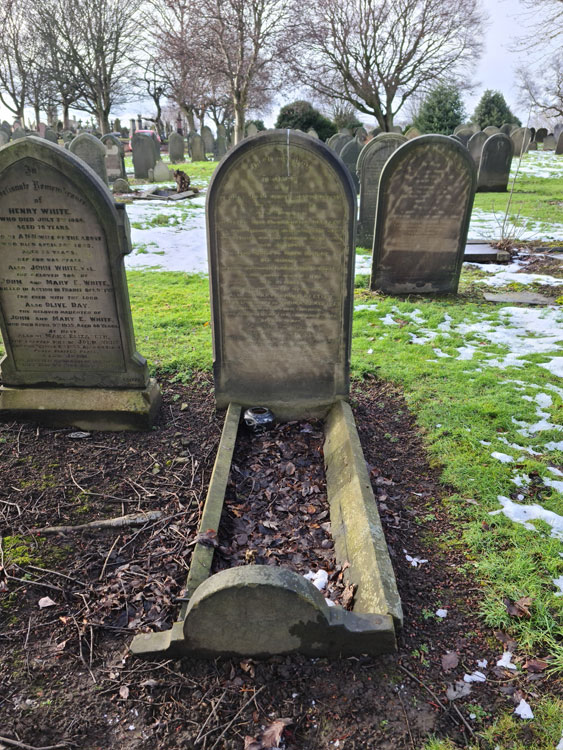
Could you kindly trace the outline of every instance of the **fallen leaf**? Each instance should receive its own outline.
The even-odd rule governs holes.
[[[342,594],[341,601],[343,608],[347,610],[351,610],[353,606],[355,593],[357,588],[357,584],[348,584],[344,589]]]
[[[43,597],[38,601],[38,605],[40,609],[41,609],[52,606],[56,606],[56,602],[53,601],[50,597],[46,596],[44,597]]]
[[[542,659],[530,659],[525,662],[524,667],[526,669],[530,672],[538,673],[543,671],[549,666],[548,662]]]
[[[292,718],[282,718],[275,721],[264,730],[261,739],[262,745],[264,748],[279,747],[279,743],[285,727],[293,723]]]
[[[244,743],[244,750],[263,750],[263,743],[254,738],[249,736],[245,736]]]
[[[457,653],[452,651],[450,651],[442,656],[442,667],[444,671],[449,671],[456,668],[459,663],[459,657]]]
[[[218,546],[217,533],[214,529],[208,529],[204,532],[199,534],[196,538],[196,542],[205,546],[214,547],[216,548]]]
[[[129,695],[129,690],[128,686],[124,685],[122,685],[119,690],[119,694],[120,696],[123,700],[127,700],[127,699]]]
[[[251,678],[254,678],[255,674],[255,669],[252,661],[248,659],[247,660],[243,660],[240,664],[241,669],[246,673],[250,675]]]
[[[514,617],[532,617],[529,608],[532,603],[532,598],[525,596],[514,602],[507,598],[504,599],[504,603],[506,607],[508,614]]]

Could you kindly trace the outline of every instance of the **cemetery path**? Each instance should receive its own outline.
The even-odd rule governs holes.
[[[157,428],[147,434],[84,433],[10,424],[0,426],[0,520],[3,538],[0,565],[0,735],[27,745],[130,750],[188,748],[243,750],[245,736],[259,737],[263,727],[282,717],[291,720],[282,737],[286,750],[419,749],[429,734],[449,737],[460,747],[467,746],[482,721],[516,705],[529,691],[558,688],[549,682],[538,654],[517,654],[506,636],[486,630],[478,611],[482,593],[460,543],[460,530],[443,511],[440,500],[448,491],[426,459],[422,439],[398,389],[372,378],[354,386],[352,403],[406,613],[397,656],[335,660],[280,657],[261,662],[234,659],[145,662],[129,656],[128,645],[134,632],[169,627],[175,617],[221,428],[208,376],[198,374],[188,386],[162,379],[164,402]],[[136,528],[87,530],[63,536],[32,534],[35,527],[69,524],[149,510],[162,510],[162,518]],[[528,656],[528,670],[512,670],[510,657],[522,665]]]

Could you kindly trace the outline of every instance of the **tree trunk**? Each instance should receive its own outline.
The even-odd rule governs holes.
[[[186,118],[188,129],[188,133],[197,132],[197,129],[195,125],[195,121],[193,109],[189,108],[184,105],[180,105],[180,108]]]
[[[38,104],[34,104],[34,110],[36,121],[36,131],[39,132],[40,116],[40,109]]]
[[[235,123],[234,128],[234,144],[236,145],[244,139],[245,133],[245,108],[243,104],[240,100],[234,100]]]
[[[70,106],[67,102],[63,100],[63,105],[62,103],[63,111],[63,130],[70,130],[70,119],[69,112]]]

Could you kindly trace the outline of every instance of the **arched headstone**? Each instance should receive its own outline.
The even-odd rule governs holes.
[[[227,152],[227,142],[225,137],[221,135],[218,135],[215,141],[215,151],[214,156],[216,160],[221,160]]]
[[[356,172],[356,167],[358,158],[363,146],[355,137],[345,145],[340,153],[340,157],[347,167],[354,182],[357,192],[359,192],[359,179]]]
[[[513,130],[515,130],[518,126],[512,123],[503,123],[500,128],[500,131],[506,135],[510,137],[511,134]]]
[[[421,133],[418,128],[414,127],[416,126],[412,126],[406,131],[405,136],[408,140],[410,140],[421,135]]]
[[[230,151],[215,171],[207,195],[207,214],[214,349],[214,371],[216,402],[220,408],[231,402],[250,406],[258,404],[268,407],[282,419],[300,417],[326,409],[326,405],[347,396],[354,281],[354,230],[357,195],[346,167],[324,143],[292,130],[273,130],[241,142]]]
[[[100,139],[105,149],[105,161],[107,176],[110,183],[121,178],[126,179],[126,173],[124,159],[124,147],[120,139],[112,134],[106,134]]]
[[[538,150],[538,146],[537,142],[533,141],[531,141],[528,147],[528,152],[531,151],[536,151]]]
[[[345,145],[350,142],[354,138],[352,136],[345,133],[338,133],[333,143],[332,147],[335,152],[340,155]]]
[[[192,133],[189,140],[191,151],[191,158],[192,162],[200,162],[207,161],[205,153],[205,144],[202,136],[197,133]]]
[[[252,122],[247,125],[246,130],[246,135],[250,137],[255,135],[258,133],[258,129],[256,125]]]
[[[488,136],[490,136],[495,134],[501,132],[500,128],[490,125],[483,129],[483,132]]]
[[[526,153],[531,140],[531,133],[529,129],[524,127],[514,129],[510,135],[513,146],[513,152],[515,157],[518,157],[522,154]]]
[[[404,144],[388,159],[381,174],[374,239],[371,289],[391,294],[426,293],[455,293],[458,286],[475,190],[476,173],[473,161],[466,148],[449,137],[438,135],[425,135]]]
[[[555,152],[556,155],[562,155],[563,153],[563,129],[559,135]]]
[[[554,151],[557,145],[557,143],[553,134],[549,134],[544,138],[543,145],[543,151]]]
[[[176,132],[170,133],[168,141],[170,163],[180,163],[184,162],[185,155],[184,148],[184,137],[180,134]]]
[[[106,155],[106,149],[100,140],[91,134],[83,133],[72,140],[69,146],[69,151],[84,161],[103,181],[107,186],[108,178],[105,161]]]
[[[25,239],[14,237],[13,224],[0,221],[0,278],[13,280],[0,286],[0,323],[6,354],[1,364],[0,413],[4,410],[55,424],[77,425],[84,429],[128,429],[151,426],[159,401],[158,385],[149,379],[146,361],[136,351],[123,260],[123,256],[131,251],[128,220],[124,206],[117,205],[101,180],[76,155],[35,136],[7,145],[0,153],[0,214],[25,223]]]
[[[477,192],[506,192],[513,154],[513,145],[511,139],[503,133],[498,133],[489,137],[484,145],[478,172]]]
[[[203,126],[201,129],[201,137],[203,138],[205,149],[205,153],[214,153],[214,141],[215,141],[213,133],[208,126]]]
[[[535,139],[534,139],[538,144],[543,142],[545,138],[548,134],[548,132],[546,128],[539,128],[538,130],[537,128],[535,135]]]
[[[307,134],[315,138],[319,138],[319,136],[317,132],[314,128],[310,128],[307,130]]]
[[[44,138],[49,141],[54,143],[58,143],[58,136],[56,132],[51,128],[47,127],[44,132]]]
[[[359,155],[357,162],[357,169],[360,185],[360,192],[359,215],[357,233],[357,244],[362,247],[371,248],[373,243],[374,224],[377,205],[380,175],[385,163],[394,151],[407,141],[406,137],[400,134],[382,133],[366,144]]]
[[[1,147],[9,142],[10,138],[10,134],[5,131],[5,130],[0,128],[0,147]]]
[[[467,144],[467,148],[473,159],[477,170],[478,169],[484,144],[489,137],[483,131],[474,134],[469,140]]]
[[[156,163],[156,151],[153,139],[148,135],[136,132],[131,139],[132,151],[132,156],[135,178],[148,179],[149,175],[149,169],[153,170]]]

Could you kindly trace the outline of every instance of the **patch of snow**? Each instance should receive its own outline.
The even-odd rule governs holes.
[[[373,354],[373,349],[371,348],[367,350],[367,354],[371,354],[369,355]]]
[[[451,326],[452,318],[448,313],[445,313],[444,317],[444,321],[438,325],[438,329],[442,331],[449,331],[451,330]]]
[[[435,354],[440,358],[450,358],[451,355],[448,354],[444,352],[439,348],[435,347],[434,350]]]
[[[521,474],[523,475],[518,475],[514,476],[511,480],[517,487],[524,487],[529,485],[531,481],[530,477],[526,474]]]
[[[385,325],[397,325],[399,324],[395,321],[390,313],[388,313],[385,317],[381,319],[382,323]]]
[[[563,357],[553,357],[549,362],[545,363],[541,363],[539,366],[550,371],[554,375],[558,377],[563,377]]]
[[[311,581],[316,588],[320,591],[324,590],[326,588],[328,581],[328,572],[322,569],[315,571],[310,571],[306,574],[304,576],[307,580]]]
[[[523,719],[533,719],[534,715],[530,706],[524,699],[521,699],[519,704],[514,711],[515,714],[519,716]]]
[[[556,750],[563,750],[563,733],[561,739],[555,749]]]
[[[483,440],[479,440],[480,444],[487,446],[491,445],[491,442],[489,441]]]
[[[555,593],[555,596],[558,597],[563,596],[563,575],[560,576],[560,577],[556,579],[552,579],[555,586],[560,589],[560,591]]]
[[[483,659],[481,660],[477,660],[477,666],[481,668],[486,668],[488,664],[488,660],[487,659]]]
[[[457,351],[459,352],[459,356],[455,358],[458,360],[467,361],[472,359],[475,352],[477,348],[470,346],[466,346],[462,347],[457,347]]]
[[[548,524],[552,528],[551,537],[563,540],[563,517],[551,511],[545,509],[540,505],[536,503],[527,505],[516,503],[508,498],[499,495],[497,498],[502,507],[502,511],[493,511],[489,515],[496,515],[502,512],[506,517],[515,522],[521,524],[526,528],[533,531],[538,531],[530,521],[537,520],[541,520]]]
[[[563,472],[557,468],[555,467],[547,466],[546,468],[553,474],[556,476],[563,477]]]
[[[476,670],[471,674],[464,674],[463,680],[467,683],[480,682],[486,682],[486,676],[481,672]]]
[[[441,609],[436,610],[435,614],[440,618],[446,618],[449,610],[440,608]]]
[[[367,305],[362,304],[354,306],[354,311],[364,311],[362,310],[370,311],[374,311],[378,309],[378,305]]]
[[[428,560],[419,558],[418,557],[414,557],[407,553],[407,552],[404,548],[403,551],[405,555],[406,560],[410,563],[412,567],[418,567],[418,566],[428,562]]]
[[[547,477],[543,477],[543,481],[545,485],[554,489],[561,494],[563,494],[563,481],[559,481],[553,480]]]
[[[497,661],[496,666],[505,668],[511,670],[517,670],[517,666],[511,662],[512,653],[508,651],[505,651],[500,659]]]
[[[492,457],[498,460],[502,463],[509,463],[514,461],[514,457],[504,453],[498,452],[497,453],[496,451],[491,453],[491,457]]]

